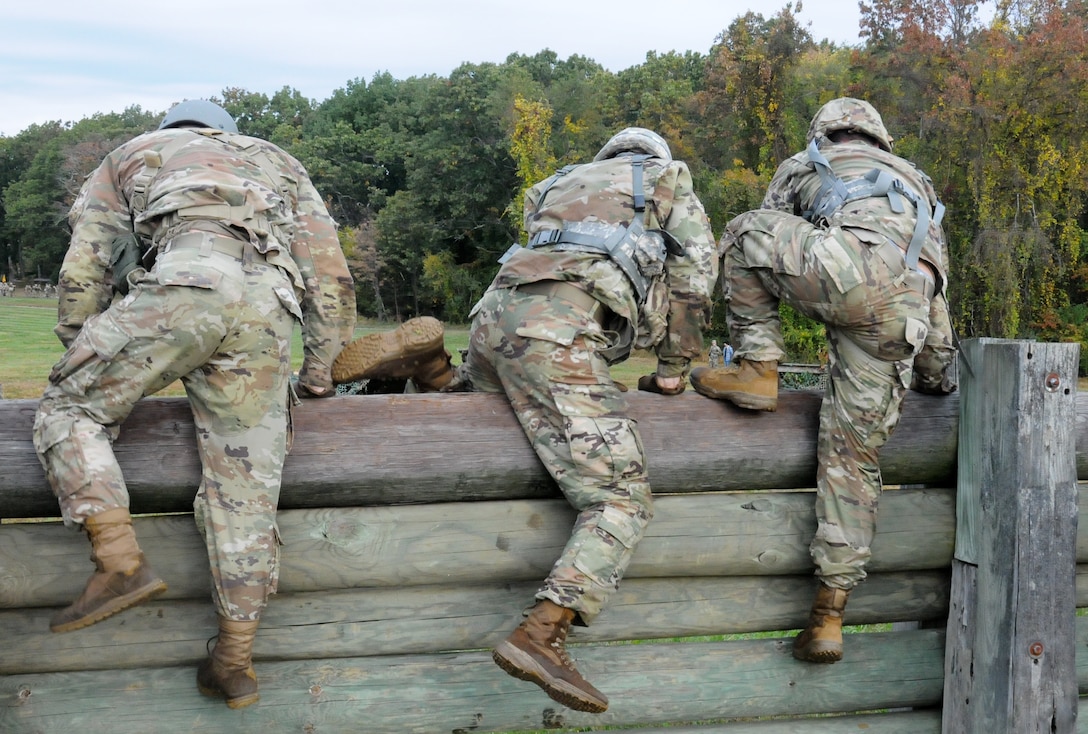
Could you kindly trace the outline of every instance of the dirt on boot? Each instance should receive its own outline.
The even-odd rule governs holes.
[[[493,661],[509,675],[538,685],[554,700],[574,710],[600,714],[608,709],[608,698],[582,677],[565,649],[565,640],[575,613],[544,599],[537,604],[518,628],[493,651]]]
[[[408,320],[391,331],[367,334],[352,342],[343,349],[334,362],[332,369],[333,382],[340,384],[369,378],[390,379],[407,379],[434,371],[433,361],[440,360],[448,364],[448,358],[444,348],[444,331],[442,323],[433,317],[417,317]]]

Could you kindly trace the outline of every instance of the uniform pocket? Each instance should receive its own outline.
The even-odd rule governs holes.
[[[642,444],[633,420],[627,418],[627,406],[622,394],[613,387],[596,383],[592,384],[555,383],[551,386],[552,398],[564,420],[564,431],[572,461],[587,487],[594,487],[622,480],[642,470],[644,460]]]
[[[810,249],[811,254],[824,270],[840,293],[844,294],[865,281],[862,274],[850,254],[850,248],[858,246],[857,239],[836,227],[828,230],[820,237],[815,238]]]
[[[112,360],[131,340],[130,336],[117,327],[108,312],[93,316],[88,319],[69,348],[52,369],[48,380],[53,384],[65,383],[65,390],[71,394],[83,394],[85,390],[99,375],[104,365]]]
[[[273,287],[273,290],[280,302],[292,315],[295,319],[301,323],[303,319],[301,308],[292,288],[286,285]]]
[[[160,284],[166,286],[180,286],[213,289],[217,288],[223,276],[220,271],[209,265],[191,261],[171,258],[167,252],[155,266],[155,277]]]
[[[600,540],[600,544],[585,544],[573,560],[573,565],[580,571],[599,585],[608,586],[618,583],[620,574],[627,566],[630,556],[643,534],[646,523],[629,515],[614,507],[606,505],[601,511],[594,531]]]
[[[87,469],[87,462],[79,442],[71,440],[73,424],[70,419],[55,415],[44,418],[40,414],[35,422],[33,438],[36,450],[42,458],[42,464],[50,485],[58,499],[62,500],[77,493],[91,482],[90,475]]]
[[[910,345],[912,351],[908,358],[912,359],[919,354],[925,344],[929,331],[929,327],[927,323],[915,318],[908,317],[906,320],[904,340]]]
[[[551,320],[540,320],[538,321],[529,321],[517,327],[515,331],[517,335],[526,338],[542,340],[570,347],[580,334],[584,333],[584,329],[577,325]]]

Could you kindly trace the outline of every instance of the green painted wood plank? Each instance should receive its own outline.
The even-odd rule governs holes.
[[[516,626],[538,587],[535,583],[349,590],[275,595],[263,616],[254,651],[257,661],[391,655],[493,647]],[[573,643],[721,635],[802,628],[807,618],[813,583],[809,576],[784,577],[626,579],[613,601],[591,628],[573,628]],[[212,601],[151,602],[81,631],[51,634],[46,625],[52,610],[25,609],[0,611],[0,629],[5,630],[6,645],[0,660],[0,674],[197,664],[206,654],[206,642],[217,633]],[[848,620],[854,624],[916,620],[942,620],[949,600],[947,572],[875,574],[852,596]]]
[[[284,593],[345,588],[479,583],[483,580],[510,582],[543,580],[568,538],[575,514],[564,500],[522,500],[518,501],[428,505],[283,511],[278,520],[283,540],[280,588]],[[812,492],[762,492],[664,496],[655,503],[656,514],[626,574],[626,578],[808,574],[813,570],[808,547],[815,529]],[[0,524],[0,608],[65,605],[78,596],[91,570],[87,538],[56,523]],[[890,490],[883,496],[881,525],[873,544],[872,572],[947,568],[952,555],[954,519],[952,490]],[[210,579],[206,552],[190,516],[136,518],[136,533],[151,564],[170,586],[165,599],[207,599]]]
[[[934,705],[941,699],[943,631],[917,631],[858,635],[851,639],[845,661],[832,666],[817,666],[792,660],[787,640],[746,640],[718,643],[613,645],[572,648],[581,671],[611,698],[610,710],[601,716],[574,712],[556,705],[534,686],[502,674],[484,650],[435,656],[397,656],[297,662],[266,662],[258,668],[262,699],[259,704],[236,712],[196,692],[194,667],[0,677],[0,730],[8,734],[128,732],[366,732],[370,734],[424,732],[493,732],[563,726],[660,724],[667,723]]]

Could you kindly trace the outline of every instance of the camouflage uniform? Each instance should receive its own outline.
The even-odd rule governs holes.
[[[710,367],[715,368],[721,366],[723,357],[723,350],[715,341],[710,348],[708,354]]]
[[[238,620],[256,620],[277,583],[278,540],[275,521],[282,467],[289,442],[289,386],[292,331],[297,320],[302,326],[305,356],[300,385],[332,393],[331,363],[353,332],[355,317],[354,290],[333,222],[300,163],[271,143],[219,130],[170,128],[144,134],[112,151],[86,181],[70,213],[73,235],[61,272],[58,335],[69,349],[51,372],[34,427],[35,444],[67,524],[78,525],[102,511],[129,507],[129,494],[110,445],[137,401],[181,379],[192,405],[203,474],[194,505],[197,524],[206,541],[220,616]],[[151,270],[135,269],[127,279],[127,296],[116,297],[110,283],[126,236],[134,231],[158,251]]]
[[[555,245],[519,249],[506,261],[473,312],[469,350],[449,389],[504,392],[539,457],[579,515],[567,545],[536,597],[576,611],[581,624],[590,624],[615,590],[653,512],[642,442],[623,395],[610,377],[608,365],[625,359],[633,348],[653,348],[658,359],[657,375],[681,378],[702,350],[702,331],[708,320],[711,290],[718,274],[713,238],[703,207],[692,189],[691,175],[683,162],[651,157],[644,162],[645,229],[664,232],[678,243],[652,278],[646,300],[641,305],[633,283],[609,256]],[[525,226],[530,235],[592,223],[607,230],[633,221],[632,157],[623,154],[581,166],[565,175],[536,184],[525,194]],[[538,290],[556,282],[568,283],[590,298],[570,300]]]
[[[820,413],[816,509],[819,527],[810,549],[821,581],[828,587],[849,590],[864,578],[882,488],[878,454],[899,422],[901,402],[908,387],[941,394],[953,390],[955,351],[946,300],[946,252],[940,224],[930,224],[922,249],[920,270],[909,269],[903,258],[917,221],[914,207],[908,200],[902,212],[895,212],[887,195],[849,201],[826,220],[811,223],[802,216],[812,209],[822,182],[806,150],[784,161],[777,170],[760,209],[731,220],[721,241],[723,287],[728,308],[728,325],[736,347],[736,357],[757,362],[780,360],[785,354],[778,313],[780,300],[826,325],[829,348],[829,382]],[[860,141],[833,143],[819,129],[809,132],[841,181],[852,181],[875,169],[890,173],[930,207],[938,200],[929,180],[910,163],[884,149]]]

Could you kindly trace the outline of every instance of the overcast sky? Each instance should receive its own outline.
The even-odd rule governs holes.
[[[536,3],[469,0],[185,0],[181,2],[137,2],[133,0],[24,0],[6,3],[0,14],[0,135],[12,136],[34,123],[77,121],[97,113],[119,112],[135,104],[148,111],[164,111],[180,99],[213,97],[229,86],[271,95],[286,85],[319,102],[354,79],[369,81],[378,73],[387,72],[397,79],[433,74],[445,76],[462,63],[503,62],[510,53],[532,55],[549,48],[562,59],[578,53],[615,72],[643,63],[648,52],[708,52],[718,34],[749,9],[770,18],[786,5],[743,0],[557,0]],[[797,15],[815,37],[853,46],[858,42],[858,4],[856,0],[804,0]]]

